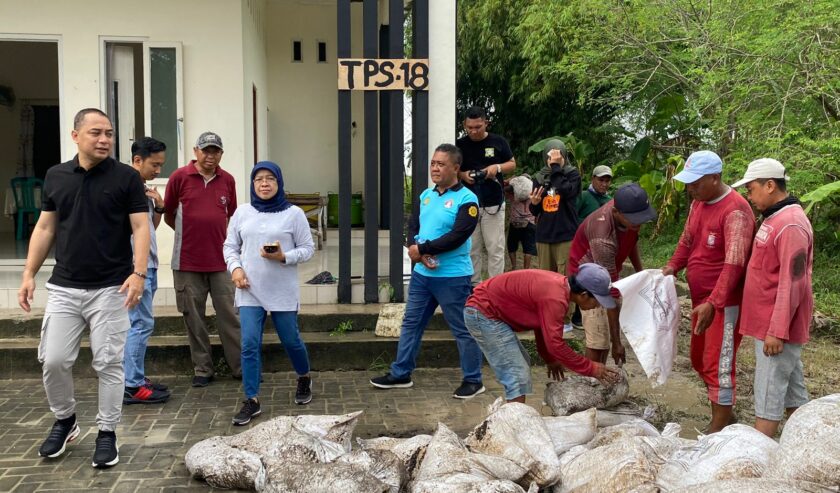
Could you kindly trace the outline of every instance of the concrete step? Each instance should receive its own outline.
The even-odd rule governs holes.
[[[341,335],[324,332],[306,332],[301,335],[306,343],[313,371],[342,370],[369,370],[386,372],[396,353],[398,338],[376,337],[372,331],[353,331]],[[146,373],[151,376],[168,375],[191,375],[193,371],[187,337],[175,335],[154,336],[150,339],[145,362]],[[39,338],[19,337],[10,339],[0,339],[0,379],[36,378],[41,375],[41,365],[37,359]],[[459,367],[459,357],[453,335],[448,331],[430,331],[425,333],[417,361],[418,367],[427,368]],[[293,371],[290,362],[276,336],[264,338],[262,352],[263,372]],[[74,367],[74,375],[78,377],[96,377],[95,373],[91,367],[91,354],[88,341],[84,340]],[[222,363],[223,353],[218,336],[211,335],[213,357],[220,375],[229,374],[229,369]],[[533,333],[519,334],[523,340],[533,340]]]
[[[350,324],[350,331],[375,330],[381,305],[377,304],[354,304],[342,305],[334,304],[332,305],[302,305],[298,317],[298,321],[301,332],[330,332]],[[43,308],[26,315],[20,310],[0,310],[0,339],[12,339],[25,337],[38,338],[40,334],[43,317]],[[155,308],[155,336],[186,336],[182,315],[173,307]],[[433,316],[427,330],[449,330],[440,312]],[[211,333],[215,333],[215,316],[211,308],[208,308],[207,323]],[[273,325],[267,321],[265,327],[265,333],[274,333]]]

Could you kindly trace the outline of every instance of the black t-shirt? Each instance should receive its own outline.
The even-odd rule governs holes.
[[[482,141],[474,141],[465,136],[457,140],[456,144],[463,154],[463,162],[460,169],[464,171],[483,169],[492,164],[501,164],[513,160],[513,154],[507,141],[497,134],[489,133]],[[504,203],[504,195],[502,183],[503,177],[498,173],[495,180],[486,180],[482,183],[478,183],[466,186],[478,196],[480,207],[496,206]]]
[[[131,241],[132,230],[129,217],[131,213],[148,213],[148,205],[143,182],[138,172],[131,167],[108,158],[87,171],[79,165],[77,155],[73,160],[52,167],[47,171],[42,197],[42,211],[57,212],[58,220],[55,241],[55,252],[56,264],[49,282],[62,287],[85,289],[97,289],[121,285],[133,270],[133,257]]]

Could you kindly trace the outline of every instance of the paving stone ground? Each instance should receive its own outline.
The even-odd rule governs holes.
[[[77,415],[83,433],[60,458],[48,461],[36,455],[54,420],[46,401],[41,380],[0,380],[0,491],[23,492],[84,490],[88,492],[178,492],[211,490],[203,481],[191,479],[183,461],[186,451],[195,443],[210,436],[234,434],[249,428],[232,426],[231,419],[241,406],[242,392],[240,382],[222,376],[207,388],[192,389],[189,376],[161,378],[173,391],[173,397],[166,404],[124,406],[122,423],[117,431],[121,463],[107,471],[91,468],[96,431],[97,379],[78,379],[76,383]],[[460,383],[461,372],[456,369],[419,369],[414,372],[415,387],[408,389],[379,390],[371,387],[367,380],[381,373],[365,372],[313,372],[313,400],[307,407],[293,404],[295,377],[293,373],[266,374],[261,388],[262,416],[252,421],[252,425],[280,415],[316,414],[342,414],[359,410],[365,411],[355,431],[358,437],[403,436],[433,432],[438,422],[442,422],[464,437],[484,416],[486,406],[504,393],[487,367],[483,378],[488,392],[466,402],[452,398],[452,392]],[[533,368],[534,389],[539,393],[529,397],[529,405],[542,410],[542,391],[547,377],[541,368]]]

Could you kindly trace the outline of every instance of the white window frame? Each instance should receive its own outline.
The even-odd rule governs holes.
[[[174,48],[176,52],[176,98],[177,126],[178,136],[176,144],[177,148],[177,163],[179,167],[186,163],[186,153],[184,133],[183,61],[183,50],[181,42],[165,42],[149,41],[148,37],[116,36],[100,36],[100,107],[106,108],[108,101],[107,96],[108,92],[107,83],[107,56],[106,43],[135,43],[143,45],[143,55],[144,85],[143,89],[144,101],[144,130],[147,135],[152,133],[151,117],[151,101],[150,86],[151,82],[150,59],[150,48]],[[165,186],[168,182],[167,177],[153,179],[148,184]],[[168,142],[168,151],[172,151],[172,144]]]
[[[146,41],[143,48],[144,68],[144,114],[145,122],[144,126],[148,134],[152,133],[151,114],[151,83],[150,48],[170,48],[175,49],[176,55],[176,102],[177,124],[177,167],[183,166],[186,162],[186,152],[184,132],[183,62],[183,50],[181,42],[156,42]],[[150,185],[164,185],[168,182],[168,178],[157,178],[150,181]],[[171,153],[171,144],[167,144],[167,151]]]

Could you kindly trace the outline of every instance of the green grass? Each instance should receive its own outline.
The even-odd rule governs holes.
[[[346,320],[339,323],[337,327],[330,332],[329,336],[342,336],[353,329],[353,322],[350,320]]]

